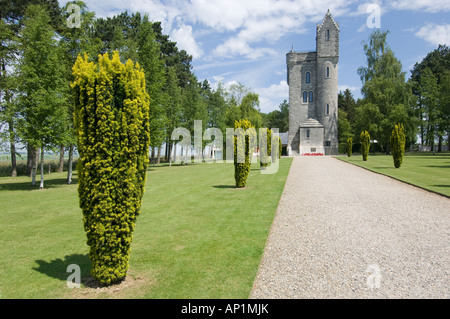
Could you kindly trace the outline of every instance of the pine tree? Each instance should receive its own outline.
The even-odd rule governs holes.
[[[98,65],[88,61],[88,56],[78,57],[73,69],[74,80],[73,85],[76,98],[74,119],[77,133],[79,157],[78,164],[79,185],[78,190],[88,244],[90,248],[90,258],[92,262],[91,274],[102,284],[110,284],[124,279],[127,273],[132,235],[140,208],[145,186],[149,147],[149,96],[146,92],[145,83],[145,76],[138,65],[129,60],[124,65],[120,61],[119,53],[115,50],[111,60],[107,53],[99,57]]]

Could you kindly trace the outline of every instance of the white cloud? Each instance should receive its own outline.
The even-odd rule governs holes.
[[[227,57],[243,56],[249,59],[254,60],[261,58],[268,55],[276,55],[277,53],[274,49],[266,48],[255,48],[251,47],[246,40],[239,37],[235,37],[229,39],[215,48],[213,51],[213,55],[224,58]]]
[[[430,23],[422,27],[415,35],[420,38],[421,38],[434,45],[443,44],[450,45],[450,24],[438,25]]]
[[[434,13],[450,11],[450,1],[446,0],[432,0],[434,1],[426,0],[397,0],[399,1],[394,1],[389,4],[392,8],[399,10],[423,11]]]
[[[192,28],[190,25],[186,25],[182,24],[179,28],[172,31],[171,35],[171,39],[176,42],[179,49],[184,49],[188,54],[192,55],[194,59],[198,59],[203,55],[203,51],[198,44],[195,39],[192,33]]]
[[[343,0],[320,0],[316,1],[302,0],[226,0],[192,0],[191,5],[188,9],[191,22],[200,24],[214,29],[218,32],[226,32],[231,35],[213,50],[213,55],[220,57],[228,57],[243,56],[248,58],[255,59],[275,54],[275,50],[263,48],[258,43],[273,43],[289,33],[304,33],[303,25],[310,20],[319,21],[324,15],[327,7],[333,12],[343,12],[350,2]]]
[[[289,87],[286,81],[280,81],[280,84],[274,84],[266,88],[259,88],[254,91],[259,94],[260,108],[262,113],[268,113],[277,109],[280,104],[285,100],[289,100]]]
[[[302,28],[307,21],[319,21],[324,15],[328,8],[336,15],[347,12],[353,1],[343,0],[243,0],[165,0],[129,0],[125,2],[121,0],[86,0],[90,10],[96,11],[97,16],[109,16],[121,12],[126,8],[131,12],[148,13],[151,20],[161,22],[164,34],[171,34],[180,45],[193,50],[188,52],[197,58],[204,55],[204,53],[192,35],[192,28],[195,28],[197,36],[200,36],[197,30],[212,31],[227,36],[214,48],[213,57],[242,56],[252,58],[257,58],[274,54],[274,50],[265,48],[267,43],[273,43],[289,33],[300,33],[306,31]]]
[[[347,85],[343,84],[345,85],[339,85],[338,87],[338,91],[342,91],[343,92],[347,89],[349,89],[353,94],[359,92],[359,90],[362,88],[360,87]]]

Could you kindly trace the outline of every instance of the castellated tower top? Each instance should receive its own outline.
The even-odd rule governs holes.
[[[339,32],[340,34],[339,24],[335,22],[329,10],[328,10],[321,24],[317,24],[316,43],[316,50],[318,57],[339,57]]]

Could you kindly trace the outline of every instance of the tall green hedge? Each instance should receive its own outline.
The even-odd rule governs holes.
[[[354,139],[350,137],[350,138],[347,139],[347,153],[348,157],[351,157],[352,155],[353,140]]]
[[[252,141],[256,141],[256,132],[252,126],[251,122],[247,119],[242,119],[244,120],[235,121],[235,129],[237,132],[235,137],[234,135],[234,156],[235,176],[236,188],[242,188],[246,186],[246,182],[250,171],[251,163],[252,151],[251,147]],[[238,154],[243,154],[244,158],[240,159]]]
[[[79,158],[78,163],[78,171],[79,183],[78,187],[79,203],[83,213],[84,226],[90,251],[89,255],[92,262],[91,274],[100,284],[107,285],[124,279],[127,273],[132,235],[140,208],[146,179],[150,136],[149,131],[149,97],[145,90],[145,78],[142,70],[130,60],[122,64],[117,50],[110,59],[107,53],[99,57],[98,64],[88,61],[88,56],[78,57],[73,68],[75,100],[74,120],[77,133]]]
[[[360,136],[361,142],[361,149],[363,160],[363,161],[367,161],[370,148],[370,136],[368,132],[366,131],[362,131]]]
[[[278,148],[279,146],[278,154],[278,158],[281,159],[282,149],[282,144],[281,137],[278,137]]]
[[[271,146],[272,134],[272,130],[267,128],[266,130],[267,132],[267,144],[260,147],[260,164],[261,168],[264,168],[268,166],[269,164],[269,159],[271,156]]]
[[[405,138],[404,128],[403,124],[399,123],[399,124],[395,126],[392,132],[390,140],[391,148],[391,152],[393,157],[394,163],[395,168],[400,168],[403,160],[403,156],[405,151],[406,136]]]

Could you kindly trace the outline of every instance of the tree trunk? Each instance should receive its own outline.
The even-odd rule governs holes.
[[[150,161],[153,165],[154,167],[155,165],[155,148],[153,147],[151,147],[151,154]]]
[[[17,165],[16,158],[15,139],[15,137],[13,125],[11,120],[8,124],[9,128],[10,142],[10,147],[11,159],[12,171],[11,175],[12,177],[16,177],[17,175]]]
[[[40,182],[40,187],[38,188],[43,189],[44,187],[44,148],[42,145],[41,150],[40,168],[40,173],[41,177]]]
[[[172,143],[169,143],[168,146],[168,156],[169,166],[171,166],[172,162],[172,155],[171,157],[172,153],[171,155],[172,151]]]
[[[39,160],[39,148],[33,148],[34,152],[32,158],[32,167],[31,174],[32,182],[32,186],[35,186],[36,184],[36,178],[37,164]]]
[[[177,151],[177,147],[176,143],[172,144],[175,146],[173,146],[174,150],[173,161],[176,162]]]
[[[166,140],[165,147],[165,160],[167,163],[169,156],[169,144]]]
[[[439,134],[438,147],[438,152],[440,153],[442,152],[442,148],[443,138],[442,134]]]
[[[161,145],[158,147],[157,156],[156,164],[160,164],[161,152]]]
[[[68,167],[67,184],[72,184],[72,169],[74,145],[72,144],[70,144],[69,153]]]
[[[29,144],[27,144],[27,163],[26,174],[31,177],[31,175],[33,164],[33,157],[35,156],[35,152],[33,147]]]
[[[386,142],[386,148],[385,152],[386,150],[386,155],[389,155],[390,153],[390,146],[389,142]]]
[[[63,144],[60,148],[60,154],[59,165],[57,171],[58,172],[60,173],[63,172],[64,166],[64,148]]]

